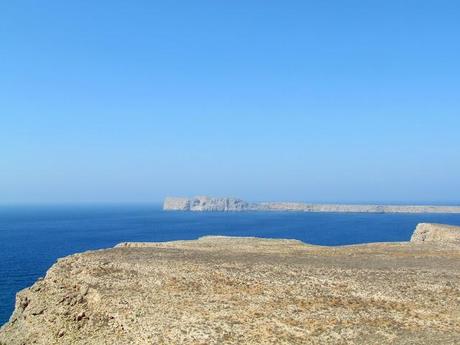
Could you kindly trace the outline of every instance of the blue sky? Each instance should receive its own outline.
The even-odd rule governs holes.
[[[0,203],[119,202],[159,201],[166,195],[231,195],[253,200],[290,200],[324,202],[460,202],[460,1],[214,1],[14,1],[0,2]]]

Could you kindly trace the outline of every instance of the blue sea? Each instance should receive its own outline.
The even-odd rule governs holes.
[[[270,212],[208,213],[163,212],[160,205],[70,205],[68,206],[0,206],[0,325],[7,321],[13,309],[16,292],[33,284],[36,279],[44,275],[47,269],[60,257],[83,251],[111,247],[120,242],[129,241],[163,241],[193,239],[206,235],[253,236],[272,238],[291,238],[318,245],[339,245],[387,241],[405,241],[409,239],[417,223],[422,222],[434,222],[460,225],[460,215],[434,214],[370,214]]]

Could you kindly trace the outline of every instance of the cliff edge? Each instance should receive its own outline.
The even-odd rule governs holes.
[[[166,197],[162,208],[167,211],[199,211],[203,212],[216,211],[282,211],[307,212],[329,212],[352,213],[460,213],[460,206],[442,206],[420,205],[369,205],[347,204],[313,204],[294,202],[271,202],[249,203],[241,199],[224,197],[222,198],[217,198],[205,196],[198,196],[193,198],[181,197]]]
[[[182,197],[166,197],[163,206],[163,210],[180,211],[244,211],[253,209],[252,205],[240,199],[227,197],[223,198],[213,198],[206,196],[197,196],[190,199]]]
[[[313,246],[294,240],[218,237],[205,237],[197,240],[160,243],[123,243],[114,248],[77,254],[61,259],[49,269],[45,278],[17,294],[16,308],[9,322],[0,329],[0,345],[42,344],[135,344],[401,344],[460,344],[460,245],[443,246],[444,241],[455,244],[450,235],[459,229],[449,228],[448,232],[438,231],[440,225],[418,227],[411,243],[381,243],[336,247]]]
[[[420,243],[432,243],[443,244],[460,245],[460,227],[456,226],[447,225],[441,224],[421,223],[417,225],[417,226],[411,238],[411,242]]]

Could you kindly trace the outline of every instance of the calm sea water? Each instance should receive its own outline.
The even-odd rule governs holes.
[[[0,325],[7,321],[13,309],[16,292],[32,284],[39,277],[44,275],[46,271],[58,258],[74,253],[88,250],[111,247],[120,242],[127,241],[164,241],[184,239],[194,239],[206,235],[255,236],[274,238],[291,238],[314,244],[325,245],[337,245],[384,241],[401,241],[408,240],[418,222],[436,222],[460,225],[460,215],[436,215],[432,214],[414,215],[374,214],[306,213],[278,213],[262,212],[228,213],[206,213],[162,212],[159,205],[98,205],[96,206],[61,206],[57,207],[45,206],[38,207],[22,206],[0,207]]]

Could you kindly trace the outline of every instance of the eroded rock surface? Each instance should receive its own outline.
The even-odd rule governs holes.
[[[189,199],[190,198],[167,197],[164,202],[162,209],[172,211],[254,211],[284,211],[307,212],[330,212],[353,213],[460,213],[460,206],[441,206],[419,205],[361,205],[353,204],[349,205],[345,204],[313,204],[293,202],[271,202],[249,203],[237,198],[216,198],[205,196],[200,196]]]
[[[435,242],[408,243],[385,243],[338,247],[324,247],[307,245],[297,241],[248,238],[206,237],[198,240],[161,243],[124,243],[114,248],[73,255],[60,260],[48,271],[46,277],[18,294],[15,311],[10,320],[0,331],[0,344],[14,345],[33,344],[306,344],[460,344],[460,248],[440,246]]]
[[[460,227],[440,224],[422,223],[418,225],[411,238],[411,242],[419,243],[422,242],[427,242],[443,244],[460,245]]]
[[[166,197],[164,201],[163,207],[165,210],[184,211],[189,211],[190,209],[190,201],[188,198],[180,197]]]
[[[191,199],[180,197],[167,197],[164,202],[163,208],[164,210],[179,211],[243,211],[252,209],[252,205],[240,199],[227,197],[223,198],[213,198],[206,196],[197,196]]]

